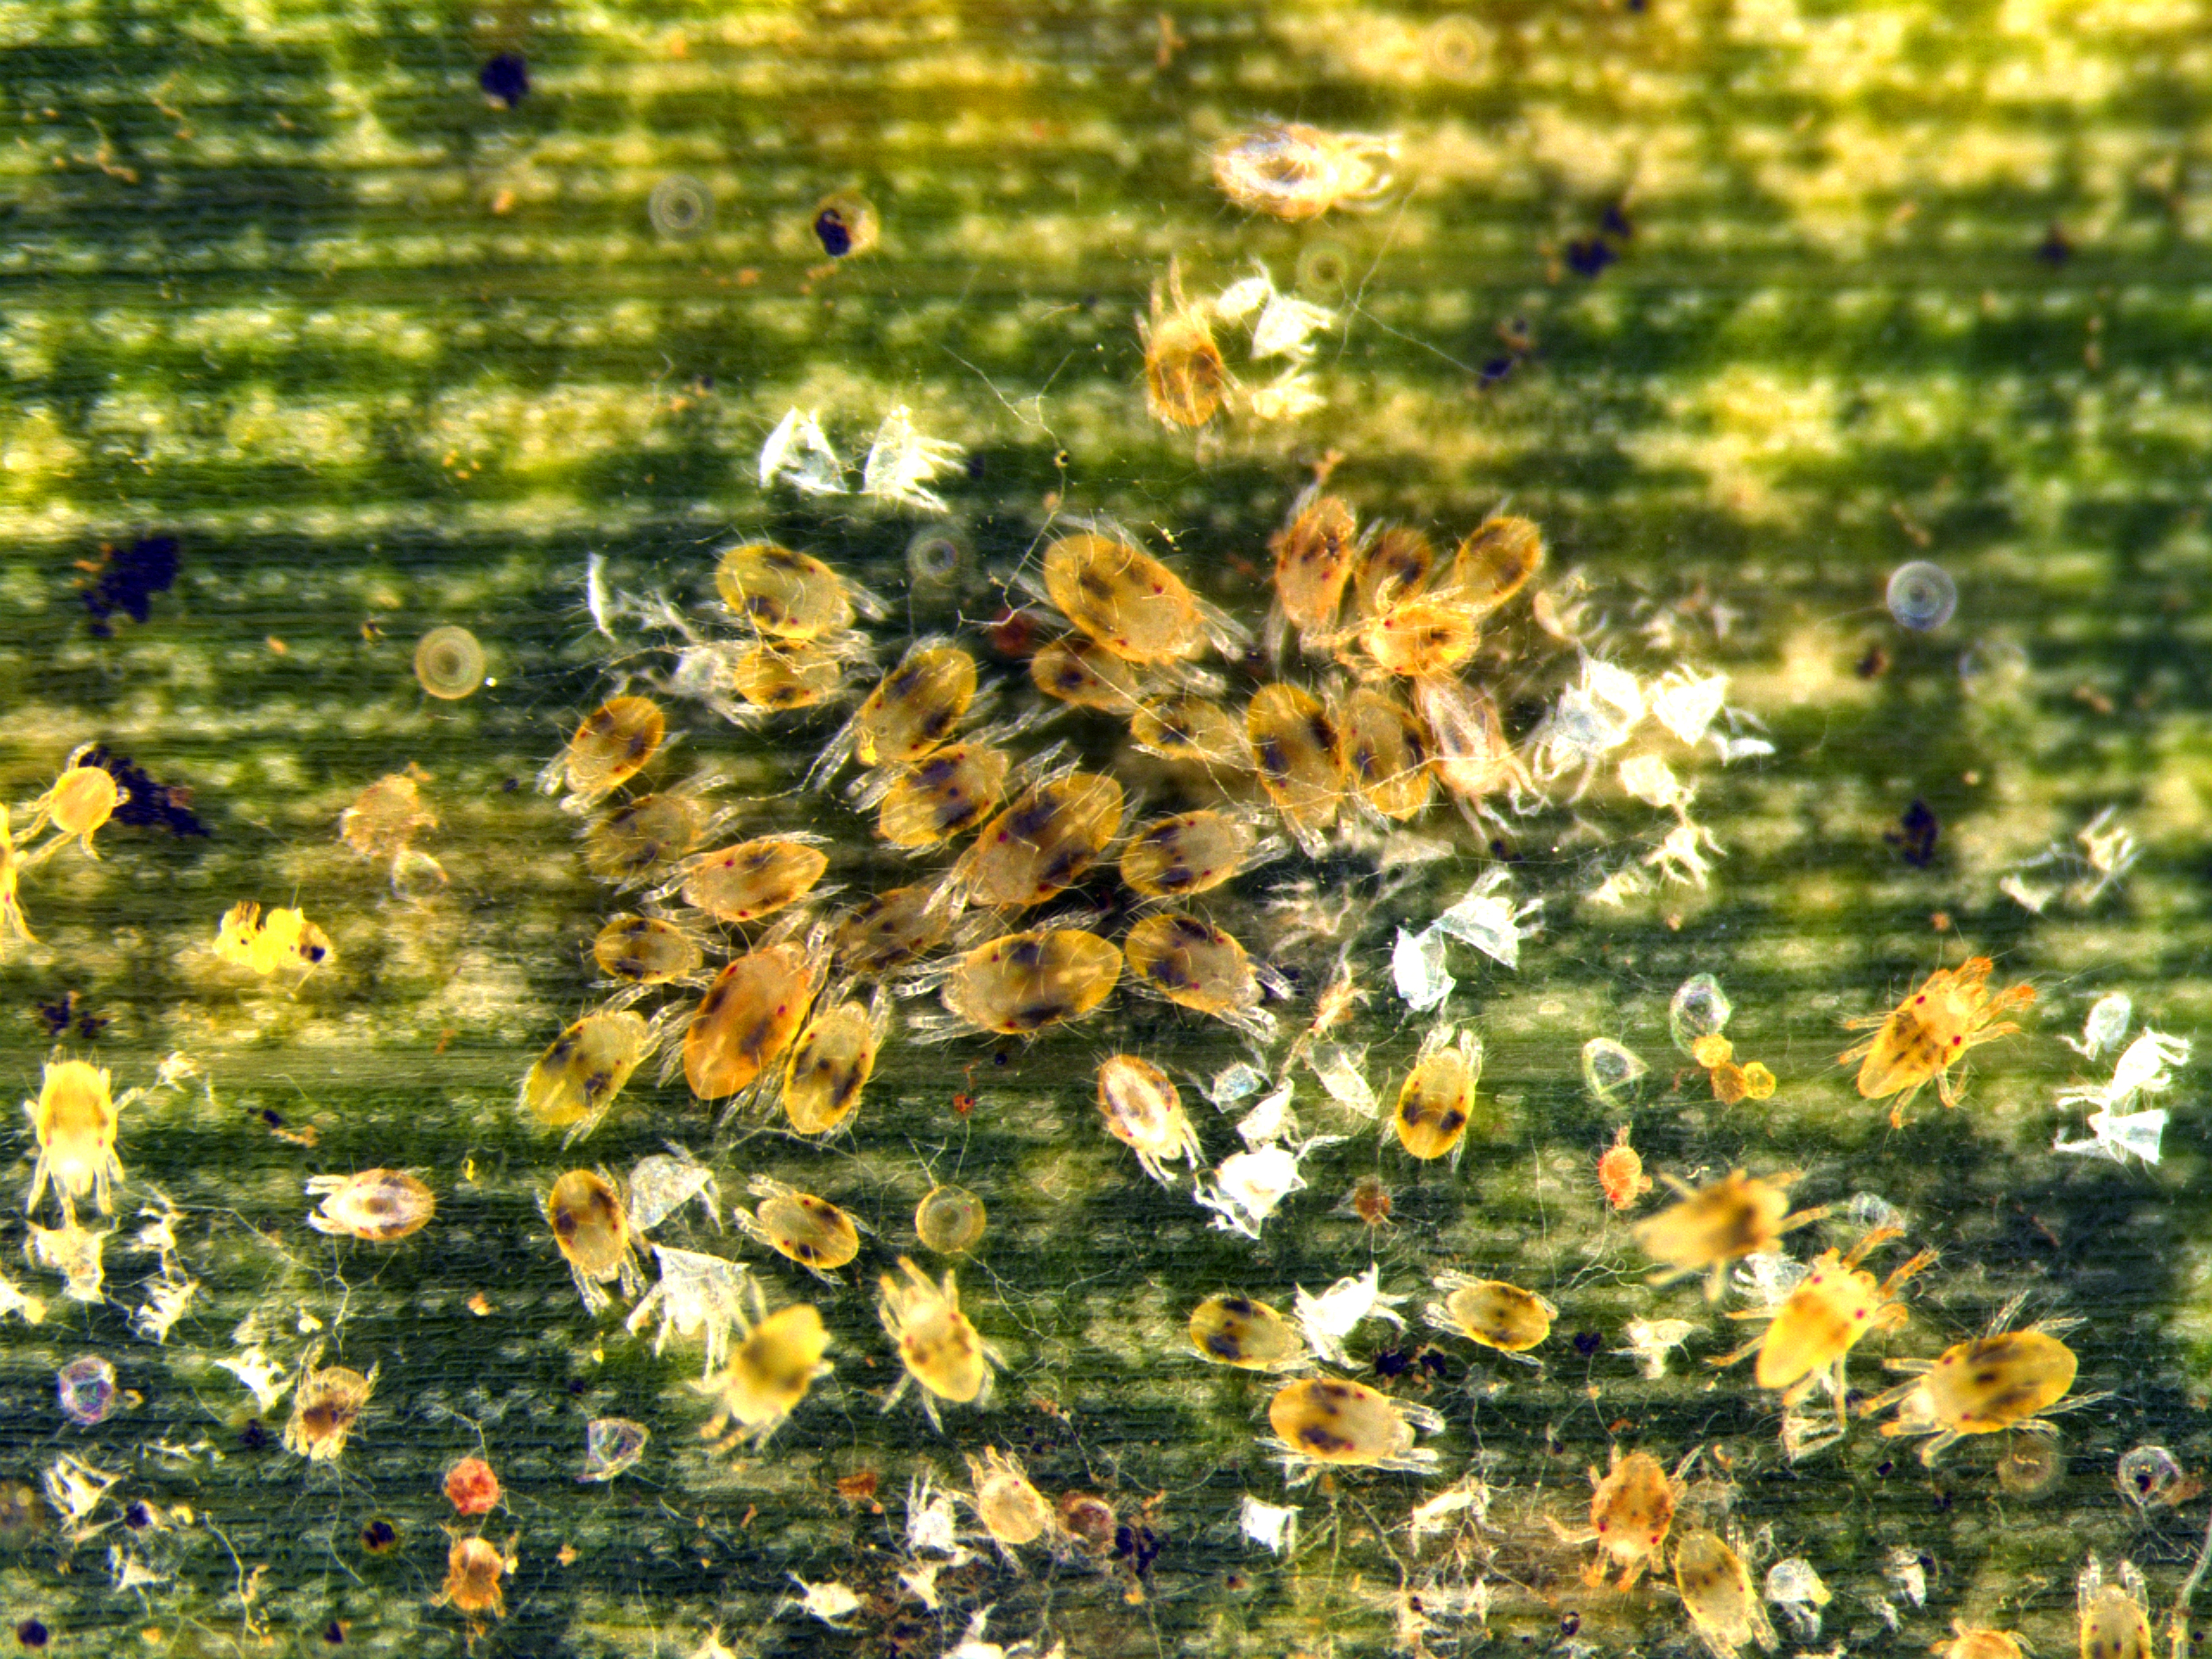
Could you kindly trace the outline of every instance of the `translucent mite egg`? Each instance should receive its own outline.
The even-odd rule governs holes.
[[[914,1219],[915,1230],[924,1246],[939,1255],[954,1255],[970,1252],[984,1236],[988,1218],[984,1204],[973,1193],[957,1185],[935,1185],[918,1205]]]
[[[1128,715],[1131,737],[1137,747],[1171,762],[1195,766],[1211,771],[1247,772],[1254,764],[1248,740],[1238,717],[1213,697],[1193,692],[1177,692],[1153,697],[1141,703]]]
[[[650,1439],[650,1429],[633,1421],[611,1417],[594,1420],[586,1425],[585,1465],[577,1478],[582,1483],[609,1483],[639,1462]]]
[[[264,914],[257,901],[241,900],[222,917],[213,948],[219,958],[264,976],[289,968],[309,973],[334,960],[335,954],[327,935],[296,908],[278,907]]]
[[[727,1451],[738,1445],[763,1446],[803,1402],[813,1382],[833,1370],[824,1358],[830,1338],[817,1308],[804,1303],[781,1308],[749,1326],[732,1352],[728,1364],[718,1373],[694,1385],[715,1402],[715,1415],[701,1430],[702,1438],[716,1441],[716,1451]]]
[[[1235,876],[1253,849],[1256,839],[1249,824],[1217,810],[1201,810],[1158,820],[1141,828],[1132,837],[1119,865],[1123,881],[1132,891],[1147,897],[1183,897],[1211,890]]]
[[[565,786],[580,804],[597,800],[636,776],[660,747],[665,734],[665,717],[658,706],[645,697],[626,696],[612,699],[585,717],[549,771],[545,781],[548,790]]]
[[[466,699],[484,683],[487,664],[482,647],[472,632],[456,626],[442,626],[425,633],[419,641],[413,659],[413,671],[423,690],[432,697],[448,701]]]
[[[761,837],[696,855],[686,862],[677,891],[684,902],[721,921],[743,924],[761,920],[794,904],[814,888],[827,868],[827,855],[810,842],[791,837]]]
[[[1340,498],[1309,489],[1294,502],[1285,526],[1269,540],[1274,557],[1274,582],[1277,604],[1289,625],[1306,639],[1319,639],[1334,627],[1345,587],[1351,576],[1358,539],[1357,522],[1350,506]]]
[[[2165,1447],[2144,1444],[2131,1449],[2118,1459],[2114,1485],[2125,1498],[2144,1510],[2171,1504],[2188,1481],[2181,1465]]]
[[[1923,1086],[1933,1080],[1945,1108],[1959,1104],[1961,1085],[1951,1071],[1974,1047],[2019,1032],[2018,1025],[2001,1015],[2034,1002],[2036,990],[2024,982],[1993,994],[1986,982],[1994,967],[1991,958],[1977,957],[1952,969],[1939,969],[1888,1014],[1847,1021],[1854,1027],[1878,1027],[1875,1035],[1839,1057],[1839,1064],[1861,1062],[1855,1084],[1863,1099],[1897,1096],[1890,1115],[1892,1127],[1902,1127],[1904,1111]]]
[[[625,1298],[635,1297],[645,1288],[626,1207],[619,1190],[609,1178],[594,1170],[575,1169],[560,1175],[539,1204],[558,1249],[568,1264],[587,1311],[597,1314],[612,1301],[603,1286],[616,1282]]]
[[[965,1403],[986,1398],[991,1380],[992,1357],[974,1325],[961,1310],[954,1274],[948,1270],[940,1286],[931,1281],[910,1258],[900,1257],[898,1275],[880,1276],[879,1315],[905,1366],[906,1378],[921,1386],[923,1403],[933,1423],[938,1421],[936,1401]]]
[[[306,1217],[310,1227],[327,1235],[351,1236],[374,1243],[394,1243],[425,1228],[435,1213],[435,1198],[429,1185],[406,1172],[378,1167],[350,1174],[312,1177],[304,1186],[308,1196],[320,1198],[319,1208]]]
[[[900,664],[872,690],[853,718],[850,741],[855,757],[864,768],[912,760],[938,747],[952,735],[974,699],[976,688],[976,665],[969,652],[951,645],[922,644],[910,649]]]
[[[1047,643],[1031,657],[1027,671],[1033,684],[1046,696],[1074,707],[1124,715],[1139,703],[1144,690],[1128,664],[1088,638],[1072,637]]]
[[[910,850],[936,846],[972,830],[1000,806],[1011,764],[1006,753],[988,743],[951,744],[904,767],[885,791],[878,805],[877,832],[892,845]]]
[[[1700,1529],[1685,1532],[1676,1548],[1675,1585],[1694,1630],[1715,1659],[1732,1659],[1748,1641],[1771,1650],[1777,1639],[1759,1594],[1741,1557],[1715,1533]]]
[[[1039,784],[1025,792],[982,830],[956,872],[971,902],[989,907],[1021,908],[1040,904],[1072,884],[1103,855],[1121,824],[1124,796],[1119,782],[1104,775],[1077,771]]]
[[[1939,566],[1925,561],[1914,561],[1898,567],[1888,580],[1885,602],[1896,622],[1912,631],[1931,631],[1948,621],[1956,611],[1957,594],[1954,580]]]
[[[1535,1347],[1548,1337],[1559,1310],[1541,1295],[1503,1282],[1448,1272],[1437,1278],[1437,1287],[1446,1294],[1427,1310],[1433,1325],[1507,1354],[1520,1354]]]
[[[817,205],[810,223],[816,238],[830,257],[841,260],[870,251],[877,245],[880,236],[880,219],[874,207],[865,196],[854,190],[839,190],[823,198]]]
[[[1357,1382],[1316,1377],[1291,1383],[1278,1392],[1270,1402],[1268,1418],[1294,1479],[1308,1478],[1325,1468],[1375,1467],[1423,1473],[1436,1467],[1438,1453],[1413,1446],[1416,1428],[1440,1428],[1443,1419],[1433,1410],[1390,1399]]]
[[[1720,1034],[1732,1014],[1732,1004],[1711,974],[1700,974],[1687,980],[1675,990],[1669,1008],[1669,1033],[1681,1052],[1694,1058],[1699,1043],[1706,1038]]]
[[[1029,1479],[1020,1459],[995,1447],[988,1447],[980,1460],[971,1456],[968,1461],[974,1489],[971,1501],[978,1518],[996,1543],[1009,1548],[1029,1544],[1048,1535],[1055,1527],[1052,1510]]]
[[[1459,1032],[1455,1045],[1447,1031],[1432,1034],[1402,1087],[1390,1123],[1402,1146],[1414,1158],[1426,1161],[1458,1154],[1474,1111],[1482,1062],[1482,1047],[1472,1032]]]
[[[651,1048],[651,1031],[645,1020],[632,1011],[587,1014],[557,1036],[525,1076],[520,1089],[521,1105],[543,1128],[567,1130],[569,1142],[589,1135],[602,1120]]]
[[[762,1200],[754,1211],[734,1211],[733,1219],[751,1236],[823,1278],[851,1262],[860,1250],[859,1231],[852,1217],[830,1202],[763,1175],[751,1181],[749,1189]]]
[[[2060,1485],[2067,1473],[2064,1450],[2056,1437],[2031,1433],[2010,1437],[1994,1467],[1999,1488],[2007,1497],[2031,1503],[2048,1495]]]
[[[86,745],[72,752],[54,784],[32,804],[31,817],[17,840],[25,844],[50,821],[56,833],[48,842],[28,855],[26,864],[39,863],[73,838],[86,856],[98,859],[92,836],[130,797],[119,788],[112,774],[100,766],[79,764],[94,746]]]
[[[1166,1164],[1180,1158],[1195,1169],[1203,1160],[1203,1151],[1175,1085],[1158,1066],[1137,1056],[1124,1053],[1109,1056],[1099,1066],[1096,1081],[1097,1103],[1108,1132],[1135,1151],[1140,1165],[1153,1179],[1167,1185]]]
[[[747,952],[728,963],[709,987],[686,1027],[682,1051],[684,1076],[694,1095],[703,1101],[727,1098],[749,1087],[786,1051],[800,1030],[815,993],[816,969],[804,947],[788,942]]]
[[[584,867],[594,875],[613,881],[636,880],[690,851],[699,842],[705,822],[698,804],[685,795],[654,792],[620,804],[592,823],[584,834]]]
[[[851,627],[855,610],[842,579],[826,564],[811,556],[766,543],[748,543],[731,548],[720,557],[715,572],[716,590],[730,612],[761,632],[785,640],[810,641]]]
[[[945,594],[964,584],[974,562],[974,551],[964,532],[950,524],[943,527],[924,528],[909,541],[906,552],[906,563],[910,581],[918,590]]]
[[[1339,770],[1359,799],[1370,810],[1386,819],[1401,822],[1417,817],[1433,799],[1437,782],[1431,764],[1434,757],[1426,729],[1398,700],[1369,687],[1356,689],[1338,709],[1336,720]]]
[[[842,917],[831,936],[832,961],[840,971],[864,976],[890,973],[915,963],[944,940],[950,923],[943,908],[931,908],[932,888],[924,884],[890,889],[865,899]]]
[[[1199,608],[1189,588],[1166,566],[1121,536],[1086,531],[1058,538],[1046,549],[1042,577],[1050,600],[1076,627],[1116,657],[1139,664],[1164,664],[1197,654],[1206,644]]]
[[[1263,1033],[1272,1026],[1260,1007],[1262,993],[1259,977],[1243,946],[1224,929],[1185,913],[1168,912],[1145,918],[1130,929],[1122,949],[1129,973],[1146,988],[1177,1004]]]
[[[1708,1299],[1718,1300],[1727,1263],[1752,1254],[1774,1250],[1782,1235],[1821,1217],[1824,1210],[1789,1212],[1787,1188],[1798,1178],[1796,1172],[1761,1180],[1739,1170],[1694,1191],[1671,1181],[1681,1200],[1634,1228],[1637,1242],[1646,1253],[1672,1270],[1658,1281],[1707,1270]]]
[[[1294,1365],[1305,1357],[1305,1347],[1294,1327],[1270,1305],[1241,1294],[1224,1294],[1205,1299],[1193,1310],[1189,1324],[1189,1337],[1195,1350],[1209,1361],[1241,1369],[1268,1370]]]
[[[486,1514],[499,1503],[503,1491],[494,1470],[481,1459],[471,1457],[460,1459],[448,1471],[442,1484],[443,1493],[459,1515],[474,1517]]]
[[[1144,346],[1144,366],[1147,410],[1154,419],[1169,425],[1193,428],[1205,424],[1219,410],[1230,378],[1205,311],[1192,305],[1185,296],[1178,268],[1172,262],[1166,277],[1153,288],[1148,317],[1138,325]]]
[[[25,1203],[26,1213],[35,1211],[50,1180],[62,1205],[65,1217],[73,1221],[75,1200],[91,1192],[101,1214],[112,1212],[111,1184],[123,1179],[124,1170],[115,1147],[120,1111],[132,1096],[119,1103],[111,1096],[110,1071],[81,1060],[48,1061],[38,1099],[24,1102],[24,1110],[34,1128],[40,1151]]]
[[[372,1394],[377,1373],[375,1367],[365,1376],[344,1366],[305,1370],[294,1391],[294,1408],[282,1438],[285,1449],[314,1461],[333,1461],[343,1453],[352,1432]]]
[[[1344,785],[1337,726],[1318,698],[1297,686],[1280,683],[1260,688],[1247,707],[1246,734],[1262,786],[1292,832],[1311,855],[1318,855],[1322,833],[1334,822],[1341,802]]]
[[[1618,1105],[1629,1096],[1637,1081],[1648,1073],[1649,1065],[1627,1047],[1611,1039],[1593,1038],[1586,1043],[1581,1052],[1581,1066],[1586,1090],[1603,1105]],[[1624,1141],[1626,1125],[1621,1130]]]
[[[1370,200],[1387,182],[1376,166],[1392,153],[1389,140],[1363,135],[1332,133],[1302,123],[1276,123],[1223,140],[1213,153],[1211,166],[1216,185],[1235,206],[1293,223],[1314,219],[1336,207]]]
[[[61,1366],[55,1375],[58,1402],[66,1419],[79,1427],[94,1427],[111,1415],[121,1401],[112,1363],[99,1356],[84,1356]]]
[[[649,986],[684,979],[700,971],[704,957],[699,943],[680,927],[662,919],[623,913],[609,918],[594,940],[594,961],[606,976],[631,985]]]
[[[658,181],[647,197],[647,218],[656,232],[674,241],[690,241],[703,234],[711,227],[714,216],[714,197],[708,185],[688,175],[674,174]]]
[[[840,1002],[815,1016],[792,1046],[784,1076],[782,1103],[791,1128],[802,1135],[828,1135],[846,1123],[856,1109],[873,1069],[887,1028],[888,1004],[880,996],[873,1007],[852,1001]]]
[[[448,1573],[435,1605],[453,1606],[474,1622],[485,1614],[505,1618],[502,1577],[512,1569],[512,1563],[493,1544],[480,1537],[454,1538],[449,1548]]]

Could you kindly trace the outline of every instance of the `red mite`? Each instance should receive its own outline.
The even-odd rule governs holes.
[[[977,1101],[972,1094],[962,1092],[953,1096],[952,1107],[957,1116],[964,1119],[975,1109]]]
[[[447,1474],[443,1491],[461,1516],[485,1515],[499,1502],[501,1485],[489,1464],[477,1458],[467,1458],[455,1464]]]

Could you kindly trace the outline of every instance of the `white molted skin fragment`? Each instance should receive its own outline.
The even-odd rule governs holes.
[[[1511,872],[1499,865],[1484,873],[1457,902],[1440,915],[1434,925],[1435,930],[1477,948],[1502,964],[1516,969],[1521,940],[1535,931],[1529,919],[1541,912],[1541,900],[1530,900],[1516,906],[1510,898],[1500,896],[1500,890],[1510,883]]]
[[[2132,999],[2126,992],[2113,992],[2102,996],[2090,1009],[2085,1020],[2082,1036],[2080,1039],[2062,1036],[2060,1040],[2086,1058],[2097,1059],[2106,1049],[2116,1046],[2132,1022]]]
[[[1649,711],[1665,728],[1684,745],[1694,747],[1705,739],[1714,720],[1721,714],[1729,677],[1723,672],[1702,677],[1683,664],[1662,677],[1649,690]]]
[[[1349,1365],[1342,1340],[1369,1318],[1384,1319],[1403,1330],[1406,1321],[1393,1310],[1411,1298],[1383,1294],[1379,1289],[1379,1267],[1372,1262],[1363,1274],[1338,1280],[1318,1297],[1309,1295],[1301,1287],[1296,1290],[1294,1310],[1306,1340],[1317,1354],[1338,1365]]]
[[[1457,983],[1446,969],[1446,944],[1434,926],[1414,935],[1400,927],[1397,931],[1392,954],[1392,974],[1396,992],[1414,1012],[1427,1013],[1440,1006]]]
[[[1243,1497],[1239,1518],[1243,1536],[1279,1555],[1284,1554],[1294,1545],[1300,1510],[1296,1506],[1278,1506],[1268,1503],[1248,1494]]]
[[[893,407],[882,420],[863,464],[862,493],[874,499],[932,512],[946,511],[944,499],[925,486],[951,469],[964,452],[960,445],[925,436],[916,430],[906,406]]]
[[[780,479],[807,494],[849,493],[843,480],[843,465],[828,442],[816,412],[803,412],[793,407],[778,423],[763,446],[760,457],[759,483],[764,490]]]
[[[752,1277],[745,1266],[709,1254],[653,1244],[652,1250],[660,1268],[659,1279],[639,1300],[626,1321],[626,1328],[634,1335],[657,1313],[659,1319],[653,1351],[658,1357],[671,1331],[687,1338],[703,1336],[705,1354],[702,1376],[710,1376],[723,1364],[731,1332],[745,1327],[742,1299]]]

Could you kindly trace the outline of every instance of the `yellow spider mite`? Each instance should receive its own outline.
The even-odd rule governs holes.
[[[51,1179],[61,1204],[66,1225],[74,1223],[74,1201],[90,1191],[101,1214],[112,1213],[111,1184],[123,1179],[124,1170],[114,1147],[121,1110],[139,1097],[139,1090],[129,1091],[120,1100],[111,1097],[110,1071],[80,1060],[58,1060],[46,1063],[39,1098],[24,1102],[24,1110],[34,1126],[40,1151],[24,1207],[27,1214],[34,1211]]]
[[[757,1282],[747,1281],[754,1314],[750,1321],[737,1311],[741,1338],[724,1370],[692,1385],[715,1402],[715,1414],[701,1431],[701,1438],[715,1441],[716,1451],[727,1451],[741,1444],[762,1446],[804,1399],[812,1384],[834,1369],[823,1358],[829,1339],[818,1312],[810,1304],[796,1304],[766,1315]]]
[[[1651,1568],[1662,1564],[1665,1544],[1677,1508],[1686,1491],[1680,1468],[1673,1476],[1649,1453],[1639,1451],[1624,1456],[1618,1444],[1611,1448],[1608,1470],[1602,1476],[1594,1465],[1587,1471],[1592,1491],[1588,1528],[1573,1532],[1553,1522],[1553,1529],[1564,1542],[1596,1542],[1599,1554],[1584,1573],[1584,1581],[1593,1588],[1602,1583],[1608,1561],[1621,1567],[1618,1587],[1626,1592]]]
[[[879,1314],[905,1366],[905,1375],[884,1406],[890,1410],[912,1383],[919,1383],[921,1402],[933,1426],[942,1429],[937,1401],[983,1403],[988,1400],[995,1356],[961,1308],[954,1274],[948,1270],[939,1287],[909,1259],[902,1256],[898,1262],[902,1279],[887,1274],[880,1277]]]
[[[1994,964],[1990,958],[1977,956],[1954,969],[1939,969],[1889,1013],[1847,1021],[1853,1027],[1879,1027],[1875,1035],[1838,1057],[1840,1064],[1862,1061],[1855,1083],[1863,1099],[1899,1096],[1890,1112],[1891,1127],[1902,1127],[1906,1109],[1922,1088],[1933,1080],[1947,1109],[1958,1106],[1961,1089],[1951,1071],[1971,1049],[2021,1029],[2001,1014],[2032,1004],[2037,992],[2024,982],[1993,995],[1986,986]]]
[[[1762,1649],[1773,1649],[1777,1641],[1759,1594],[1740,1555],[1717,1535],[1705,1529],[1687,1532],[1677,1544],[1675,1558],[1676,1586],[1696,1632],[1715,1659],[1732,1659],[1746,1643],[1755,1641]]]
[[[1865,1402],[1859,1412],[1866,1416],[1895,1406],[1897,1416],[1880,1427],[1883,1436],[1930,1435],[1919,1457],[1926,1465],[1961,1438],[2011,1429],[2048,1433],[2055,1431],[2042,1417],[2067,1395],[2075,1377],[2078,1362],[2074,1353],[2054,1332],[2067,1326],[2063,1323],[2012,1332],[2000,1330],[1952,1346],[1936,1360],[1891,1360],[1887,1369],[1911,1374],[1913,1379]],[[2065,1410],[2089,1402],[2085,1395],[2067,1402]]]
[[[258,902],[243,899],[223,916],[213,947],[219,958],[265,977],[285,967],[298,967],[308,975],[334,959],[334,950],[327,934],[296,908],[277,907],[264,914]]]
[[[97,746],[87,744],[72,751],[54,784],[33,804],[31,819],[21,836],[25,843],[50,821],[57,834],[24,859],[27,866],[40,862],[74,838],[88,857],[99,858],[92,843],[93,836],[129,798],[106,769],[79,764],[81,758]]]
[[[1770,1318],[1773,1321],[1765,1332],[1734,1352],[1707,1361],[1715,1367],[1733,1364],[1757,1349],[1756,1380],[1761,1388],[1783,1389],[1784,1407],[1797,1405],[1825,1375],[1830,1381],[1839,1425],[1846,1421],[1846,1370],[1851,1349],[1871,1331],[1896,1329],[1909,1317],[1903,1304],[1891,1299],[1897,1287],[1935,1262],[1936,1252],[1922,1251],[1879,1282],[1857,1265],[1872,1249],[1899,1236],[1899,1229],[1885,1227],[1872,1230],[1846,1255],[1832,1249],[1821,1255],[1777,1310],[1732,1313],[1733,1319]]]
[[[1653,1282],[1662,1283],[1694,1272],[1707,1271],[1707,1297],[1718,1300],[1728,1263],[1746,1255],[1774,1249],[1781,1235],[1822,1217],[1824,1209],[1789,1212],[1787,1189],[1802,1173],[1795,1171],[1764,1179],[1749,1177],[1740,1169],[1694,1192],[1671,1178],[1665,1178],[1681,1200],[1633,1229],[1638,1246],[1671,1270]]]

